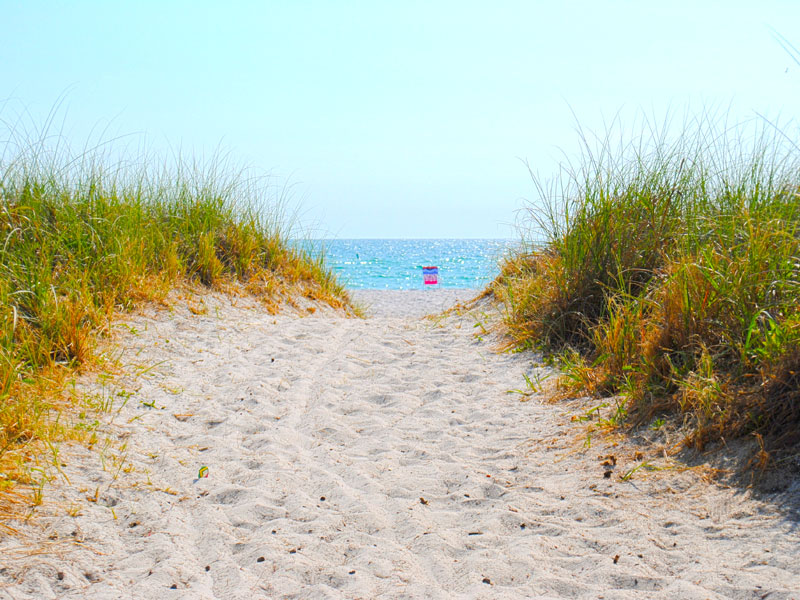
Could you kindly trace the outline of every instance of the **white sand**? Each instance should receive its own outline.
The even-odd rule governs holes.
[[[447,289],[430,288],[421,290],[357,290],[351,293],[355,302],[365,308],[369,317],[381,319],[388,318],[419,318],[424,316],[443,312],[457,303],[467,302],[478,295],[479,290]]]
[[[545,374],[532,354],[496,354],[475,323],[492,319],[490,306],[443,320],[420,320],[420,313],[469,294],[429,290],[409,293],[361,293],[358,298],[372,304],[370,320],[346,319],[326,309],[301,318],[297,313],[270,317],[249,301],[206,295],[207,315],[192,315],[185,300],[175,300],[172,310],[150,309],[118,330],[123,372],[103,387],[89,376],[80,385],[116,402],[94,451],[64,446],[60,458],[70,482],[51,485],[37,525],[18,525],[27,539],[0,539],[0,598],[208,598],[231,599],[282,598],[800,598],[800,535],[797,522],[781,514],[775,502],[756,501],[747,493],[706,482],[693,472],[639,470],[628,482],[619,475],[635,464],[623,449],[596,442],[586,451],[578,440],[582,425],[570,422],[570,405],[552,405],[506,392],[524,385],[522,374]],[[614,476],[605,479],[598,455],[619,454]],[[200,466],[208,465],[209,478],[196,479]]]

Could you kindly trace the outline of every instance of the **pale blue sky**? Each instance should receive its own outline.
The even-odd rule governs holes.
[[[0,0],[0,100],[11,98],[0,116],[8,120],[25,108],[40,122],[63,93],[68,137],[80,145],[90,133],[111,124],[106,136],[144,132],[151,147],[208,153],[220,145],[240,162],[290,181],[305,224],[315,224],[317,234],[345,237],[507,237],[517,210],[535,194],[522,158],[543,174],[554,173],[561,149],[571,154],[577,146],[573,110],[585,128],[598,129],[619,110],[632,117],[639,108],[660,116],[668,109],[729,107],[733,118],[747,118],[758,112],[795,119],[800,113],[800,69],[772,37],[770,25],[800,47],[800,1],[731,1],[443,2],[313,2],[57,2]]]

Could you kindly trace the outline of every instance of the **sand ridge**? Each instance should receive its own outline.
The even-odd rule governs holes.
[[[427,290],[416,292],[367,292],[356,298],[370,305],[368,320],[350,318],[322,309],[269,316],[254,301],[212,294],[190,301],[175,301],[171,310],[152,308],[126,322],[118,339],[124,372],[110,383],[87,377],[81,387],[118,399],[112,423],[104,426],[118,443],[107,451],[100,469],[97,451],[65,450],[63,469],[71,485],[55,486],[50,494],[73,512],[53,509],[41,535],[59,549],[32,556],[10,553],[0,572],[0,598],[720,598],[800,598],[800,535],[796,522],[742,492],[707,483],[691,473],[605,479],[597,456],[604,448],[576,451],[576,429],[565,408],[508,392],[523,387],[523,372],[534,378],[549,373],[532,353],[497,353],[480,325],[497,317],[488,303],[444,318],[422,319],[421,314],[470,297],[470,293]],[[197,478],[203,464],[209,468],[208,478]],[[0,554],[15,544],[5,539]]]

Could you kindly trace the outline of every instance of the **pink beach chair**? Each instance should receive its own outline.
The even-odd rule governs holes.
[[[438,285],[439,282],[438,277],[438,266],[423,266],[423,279],[425,285]]]

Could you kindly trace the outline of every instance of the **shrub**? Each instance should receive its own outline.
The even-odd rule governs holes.
[[[652,130],[629,144],[612,145],[610,134],[595,147],[585,138],[580,163],[564,167],[560,178],[548,186],[535,179],[540,203],[530,209],[528,227],[541,241],[523,240],[523,250],[508,259],[491,289],[507,304],[506,328],[514,345],[540,347],[553,354],[580,352],[580,382],[592,392],[624,395],[630,417],[643,419],[665,410],[687,414],[695,432],[690,439],[698,445],[730,435],[764,434],[776,449],[800,443],[800,404],[797,389],[800,289],[800,150],[769,124],[747,124],[720,133],[710,120],[685,126],[676,137]]]

